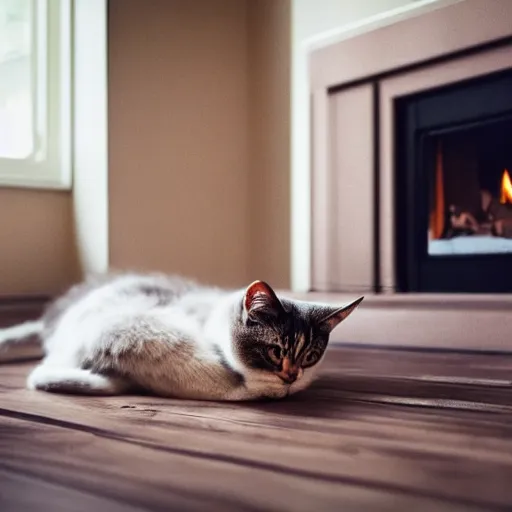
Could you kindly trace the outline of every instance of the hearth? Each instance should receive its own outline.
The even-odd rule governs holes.
[[[396,103],[396,143],[395,152],[397,165],[395,189],[397,220],[396,238],[398,287],[400,291],[435,292],[512,292],[512,72],[496,74],[401,98]]]

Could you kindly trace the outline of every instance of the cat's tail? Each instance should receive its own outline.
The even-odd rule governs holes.
[[[44,328],[44,321],[37,320],[27,322],[0,330],[0,362],[16,359],[41,357],[43,355],[40,336]]]

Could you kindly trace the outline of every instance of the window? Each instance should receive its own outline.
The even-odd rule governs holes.
[[[19,186],[49,188],[70,188],[71,181],[71,0],[0,0],[0,186]]]

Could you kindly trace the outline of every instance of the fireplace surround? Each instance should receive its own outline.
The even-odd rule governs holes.
[[[495,293],[512,292],[511,278],[497,279],[510,254],[441,254],[431,254],[444,246],[433,239],[429,220],[432,199],[431,184],[423,179],[427,172],[435,172],[435,158],[426,157],[428,145],[440,140],[442,130],[484,119],[506,121],[508,105],[501,105],[501,111],[484,114],[477,109],[491,107],[500,94],[492,93],[489,101],[477,102],[463,115],[461,102],[445,99],[445,106],[436,110],[442,114],[459,109],[452,121],[443,119],[429,127],[420,127],[419,131],[431,131],[413,157],[399,122],[420,101],[431,102],[435,92],[448,97],[455,90],[490,86],[489,76],[509,80],[512,67],[512,2],[505,0],[462,0],[451,2],[434,2],[428,11],[313,51],[310,58],[310,84],[312,96],[312,218],[311,289],[320,292],[396,293],[407,292]],[[420,207],[412,205],[422,192]],[[419,156],[421,160],[416,166],[410,161]],[[445,217],[449,217],[450,205],[446,205]],[[474,268],[477,274],[489,274],[476,279]],[[504,94],[505,103],[511,95]]]

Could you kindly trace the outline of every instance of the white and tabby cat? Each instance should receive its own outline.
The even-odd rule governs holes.
[[[361,298],[342,308],[278,298],[270,286],[262,281],[256,281],[245,290],[231,292],[201,286],[182,278],[159,275],[122,274],[92,279],[75,287],[51,305],[40,320],[0,331],[0,346],[6,347],[28,336],[38,335],[43,343],[45,357],[28,378],[28,388],[55,392],[106,395],[142,390],[159,395],[188,399],[219,400],[251,400],[261,398],[280,398],[304,389],[310,384],[323,357],[331,331],[359,305]]]

